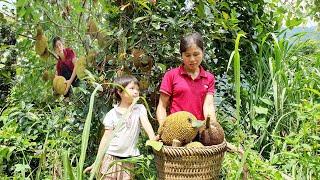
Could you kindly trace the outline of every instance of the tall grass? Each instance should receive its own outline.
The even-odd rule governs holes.
[[[238,142],[240,136],[243,136],[241,143],[245,146],[245,152],[248,156],[241,159],[227,154],[225,168],[230,168],[234,170],[227,173],[226,177],[233,179],[239,179],[245,162],[247,163],[249,172],[251,178],[264,179],[284,179],[282,178],[313,179],[319,176],[319,146],[320,148],[319,108],[320,96],[319,98],[320,80],[320,59],[319,42],[307,41],[299,43],[299,40],[304,34],[297,34],[289,39],[285,38],[278,38],[277,34],[273,33],[268,33],[261,41],[259,47],[257,57],[249,60],[254,60],[254,76],[245,72],[240,73],[245,77],[239,81],[239,75],[240,71],[236,45],[234,50],[230,57],[228,69],[233,58],[234,61],[233,70],[234,68],[236,101],[239,102],[239,95],[241,100],[240,110],[237,102],[236,109],[237,123],[233,125],[244,129],[237,132],[234,140]],[[242,94],[241,82],[248,81],[249,85],[248,94]],[[258,151],[257,154],[253,149]]]

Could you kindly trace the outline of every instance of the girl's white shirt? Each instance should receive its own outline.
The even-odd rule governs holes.
[[[141,154],[136,146],[141,129],[140,116],[147,116],[147,112],[145,106],[142,104],[135,104],[133,107],[129,116],[129,118],[125,119],[121,125],[118,132],[115,132],[115,136],[111,141],[108,149],[106,153],[112,155],[120,157],[126,157],[137,156]],[[120,120],[124,115],[118,110],[118,106],[113,107],[106,115],[103,121],[103,123],[106,129],[110,129],[114,130]]]

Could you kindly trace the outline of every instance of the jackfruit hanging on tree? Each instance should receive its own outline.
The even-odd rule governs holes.
[[[53,80],[53,87],[54,91],[61,95],[63,95],[66,89],[67,85],[65,82],[67,80],[62,76],[56,76]]]
[[[141,66],[141,62],[140,60],[144,55],[144,51],[140,49],[133,49],[131,54],[132,54],[133,59],[133,63],[135,67],[139,68]]]
[[[146,77],[142,77],[144,78],[140,79],[139,84],[139,86],[141,90],[145,90],[148,89],[149,85],[149,82],[147,78]]]
[[[46,48],[44,53],[41,55],[40,56],[42,59],[47,60],[48,59],[50,54],[49,55],[49,51],[48,48]]]
[[[90,64],[90,66],[95,64],[95,61],[98,53],[97,52],[92,50],[93,51],[89,51],[88,55],[86,57],[86,61],[89,66]]]
[[[98,30],[97,24],[95,20],[91,18],[90,17],[87,23],[87,34],[89,34],[92,39],[93,39],[97,38],[99,33],[99,28]]]
[[[86,65],[87,67],[86,57],[82,57],[84,56],[81,57],[76,61],[75,66],[76,70],[76,74],[79,79],[83,79],[86,75]]]
[[[47,38],[43,33],[43,31],[41,27],[38,27],[37,30],[35,46],[35,50],[38,55],[45,57],[49,56],[48,55],[44,53],[48,53],[49,55],[48,49],[48,45]]]
[[[196,136],[198,132],[199,127],[193,127],[193,123],[194,121],[198,121],[194,115],[188,112],[184,111],[180,111],[167,116],[163,124],[159,128],[158,132],[164,144],[168,145],[172,145],[173,138],[178,140],[184,145],[192,141]]]
[[[97,35],[98,44],[100,48],[105,48],[107,45],[107,35],[103,32],[98,32]]]

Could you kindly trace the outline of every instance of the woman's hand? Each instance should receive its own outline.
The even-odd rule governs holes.
[[[67,94],[70,88],[71,84],[72,83],[70,79],[68,80],[65,81],[65,82],[67,86],[66,87],[66,91],[65,89],[64,95]]]

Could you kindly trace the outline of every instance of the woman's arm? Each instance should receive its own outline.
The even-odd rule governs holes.
[[[207,94],[204,101],[203,108],[203,113],[206,120],[209,115],[210,117],[211,121],[211,125],[212,123],[217,121],[216,118],[215,108],[214,103],[214,99],[213,94]]]
[[[147,115],[144,115],[140,117],[140,120],[143,128],[147,134],[150,140],[157,140],[153,129],[148,119]]]
[[[72,61],[74,65],[74,67],[72,73],[72,74],[69,80],[66,81],[67,85],[67,87],[65,91],[65,94],[67,94],[68,90],[69,92],[70,87],[76,76],[76,66],[77,66],[75,62],[76,60],[76,59],[75,57]]]
[[[156,117],[159,123],[159,125],[162,125],[164,121],[167,116],[167,110],[166,112],[168,105],[169,107],[169,102],[170,96],[168,96],[168,95],[164,93],[160,93],[159,103],[158,104],[156,112]]]

